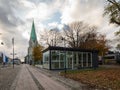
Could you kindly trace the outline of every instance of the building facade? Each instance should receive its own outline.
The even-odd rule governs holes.
[[[1,52],[0,53],[0,64],[4,64],[2,63],[8,64],[12,62],[12,61],[8,56],[7,57],[5,53]]]
[[[103,58],[102,63],[105,64],[120,64],[120,53],[119,52],[115,52],[109,51]]]
[[[89,50],[74,48],[57,47],[56,47],[51,46],[49,47],[43,51],[43,68],[50,69],[50,70],[55,69],[72,69],[87,68],[94,68],[98,67],[98,51],[96,50]]]
[[[4,63],[3,62],[3,54],[4,53],[0,52],[0,64]]]
[[[33,48],[38,45],[38,43],[35,29],[34,21],[33,20],[32,27],[30,37],[29,43],[28,52],[26,63],[31,64],[35,63],[34,62],[33,52]]]

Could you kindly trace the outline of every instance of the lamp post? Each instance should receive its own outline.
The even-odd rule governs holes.
[[[13,69],[14,67],[14,36],[12,39],[13,51]]]
[[[4,57],[5,51],[3,49],[3,57],[2,55],[3,61],[3,67],[5,64],[5,55]],[[5,44],[3,43],[2,41],[0,44],[3,45]],[[0,33],[1,36],[3,34],[1,33]]]
[[[3,50],[2,58],[3,62],[3,68],[5,65],[5,51]],[[1,41],[1,45],[4,45],[3,41],[2,43]]]
[[[64,66],[65,72],[65,77],[66,75],[66,70],[67,72],[66,65],[66,56],[65,43],[65,38],[62,37],[61,40],[64,41],[64,56],[65,68]]]

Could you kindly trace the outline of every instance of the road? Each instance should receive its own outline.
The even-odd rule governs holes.
[[[48,76],[42,73],[34,67],[29,65],[28,65],[25,64],[21,66],[21,71],[20,69],[19,75],[17,75],[16,79],[12,85],[10,89],[13,90],[69,90],[68,88],[58,82],[54,80]]]
[[[35,67],[31,65],[32,66],[25,64],[21,64],[23,65],[15,65],[15,66],[14,70],[11,64],[11,66],[7,66],[3,68],[4,67],[0,67],[0,90],[100,90],[102,89],[97,89],[93,87],[90,87],[86,85],[76,81],[63,77],[59,75],[59,71],[53,71],[45,69],[43,69],[39,67]],[[116,68],[118,68],[117,66]]]
[[[2,68],[1,66],[0,68],[0,90],[9,90],[9,89],[14,81],[16,77],[19,73],[21,69],[21,66],[20,65],[16,66],[15,66],[14,70],[12,66]]]

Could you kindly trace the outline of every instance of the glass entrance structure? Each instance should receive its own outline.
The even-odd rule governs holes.
[[[74,48],[57,47],[56,47],[51,46],[49,47],[43,51],[43,68],[50,69],[65,69],[65,68],[69,69],[73,69],[88,68],[94,68],[98,67],[98,51],[96,50],[89,50]]]

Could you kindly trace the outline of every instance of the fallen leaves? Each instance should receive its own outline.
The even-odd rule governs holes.
[[[83,83],[87,84],[91,86],[100,87],[98,88],[102,88],[106,89],[104,88],[109,89],[107,88],[114,90],[120,90],[120,69],[118,68],[115,68],[111,69],[101,69],[95,70],[85,71],[81,71],[74,73],[67,73],[66,76],[68,78],[70,78]]]

